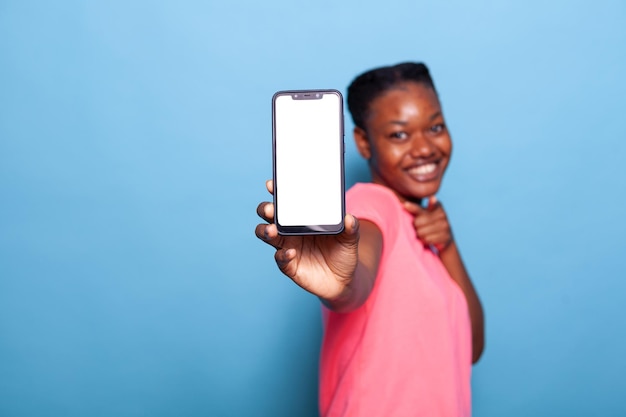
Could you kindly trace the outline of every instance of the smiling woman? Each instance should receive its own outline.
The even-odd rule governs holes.
[[[274,206],[270,203],[260,203],[257,212],[269,224],[258,224],[256,235],[275,248],[278,267],[298,285],[320,298],[325,307],[325,331],[320,364],[320,410],[323,416],[357,416],[422,415],[467,416],[471,414],[470,366],[480,358],[484,344],[484,324],[482,307],[461,258],[443,207],[435,198],[451,155],[452,143],[432,80],[425,65],[412,62],[368,71],[354,80],[348,91],[348,104],[355,124],[354,137],[359,152],[368,162],[373,183],[355,185],[346,195],[348,213],[343,234],[327,236],[280,236],[273,222]],[[268,190],[273,193],[273,184],[268,181]],[[422,207],[422,200],[428,200],[427,208]]]

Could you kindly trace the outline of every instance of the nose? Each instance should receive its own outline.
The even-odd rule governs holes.
[[[423,158],[432,156],[435,152],[435,146],[431,142],[425,135],[419,134],[420,135],[415,135],[412,139],[410,152],[412,157],[417,158]]]

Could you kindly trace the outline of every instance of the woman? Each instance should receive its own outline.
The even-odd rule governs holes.
[[[471,414],[470,374],[472,364],[480,358],[484,345],[484,323],[482,307],[459,253],[444,209],[435,197],[450,159],[452,144],[433,82],[425,64],[405,63],[371,70],[357,77],[348,88],[348,106],[355,124],[354,137],[359,153],[368,161],[372,183],[354,185],[346,194],[347,212],[343,234],[328,236],[279,236],[273,221],[273,205],[267,202],[259,204],[257,212],[269,224],[259,224],[256,229],[257,236],[277,249],[275,256],[278,267],[298,285],[319,297],[325,307],[325,328],[320,367],[320,411],[323,416],[467,416]],[[267,189],[272,193],[272,184],[269,180]]]

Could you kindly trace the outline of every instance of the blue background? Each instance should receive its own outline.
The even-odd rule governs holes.
[[[624,159],[626,155],[626,4],[622,1],[408,1],[222,2],[76,1],[48,2],[1,0],[0,9],[0,416],[314,416],[316,412],[316,375],[321,326],[318,302],[276,271],[272,250],[254,238],[256,204],[267,198],[263,181],[271,176],[270,96],[278,89],[335,87],[343,91],[354,75],[372,67],[410,60],[423,60],[431,67],[455,143],[455,154],[440,195],[487,314],[487,350],[473,374],[475,416],[625,416],[626,289]],[[347,182],[366,179],[366,168],[348,139]]]

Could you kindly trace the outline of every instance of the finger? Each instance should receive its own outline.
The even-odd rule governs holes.
[[[450,226],[445,216],[436,215],[426,219],[427,215],[420,217],[416,217],[414,221],[414,225],[416,232],[418,236],[422,237],[428,234],[438,233],[441,232],[451,234]]]
[[[338,236],[338,240],[344,244],[355,244],[358,240],[359,223],[358,219],[354,216],[350,214],[346,214],[344,221],[344,229]]]
[[[447,229],[445,223],[437,221],[431,222],[425,224],[415,225],[415,229],[419,236],[424,236],[428,234],[437,233],[441,231],[445,231]]]
[[[428,206],[427,210],[434,213],[436,212],[440,212],[444,214],[445,216],[445,210],[441,202],[435,198],[435,199],[431,204],[430,200]]]
[[[296,257],[297,251],[292,248],[288,249],[281,249],[276,251],[275,256],[275,260],[279,269],[287,276],[293,279],[297,271],[297,262]]]
[[[433,195],[428,198],[427,209],[427,210],[432,211],[435,207],[438,201],[435,195]]]
[[[410,213],[417,216],[426,212],[427,212],[425,209],[418,204],[414,202],[409,201],[405,201],[403,204],[404,208]]]
[[[417,229],[426,226],[435,224],[439,224],[441,223],[444,227],[447,222],[447,218],[445,214],[442,210],[436,210],[432,212],[426,211],[419,216],[415,216],[414,221],[414,227]]]
[[[282,249],[284,242],[284,238],[279,235],[275,224],[258,224],[255,229],[255,235],[261,240],[277,249]]]
[[[451,240],[451,236],[449,233],[441,232],[437,232],[435,233],[427,234],[419,239],[423,242],[430,245],[434,245],[439,248],[441,246],[447,246]]]
[[[257,214],[263,219],[269,223],[273,223],[274,219],[274,204],[270,202],[263,202],[258,205],[257,210]]]
[[[359,229],[359,222],[357,218],[351,214],[346,214],[344,221],[345,228],[343,233],[344,233],[351,236],[357,234]]]
[[[428,224],[418,226],[420,227],[415,226],[416,235],[419,239],[429,243],[437,243],[446,242],[452,238],[452,232],[448,223],[446,219],[444,219]]]
[[[273,179],[272,181],[271,179],[266,181],[266,187],[269,193],[273,195],[274,186],[273,183]]]

